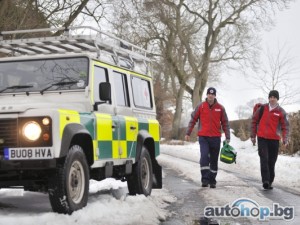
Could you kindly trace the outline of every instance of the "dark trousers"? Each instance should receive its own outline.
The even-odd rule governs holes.
[[[258,153],[260,157],[261,176],[262,180],[263,183],[267,182],[271,183],[274,181],[275,173],[275,164],[277,160],[279,147],[279,142],[278,140],[266,139],[258,137]]]
[[[199,139],[200,148],[200,152],[201,156],[200,157],[200,161],[201,179],[202,183],[216,184],[216,179],[218,168],[218,159],[220,150],[221,138],[222,137],[206,137],[200,136]]]

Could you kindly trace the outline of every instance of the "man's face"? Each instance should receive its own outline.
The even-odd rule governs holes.
[[[277,104],[278,101],[276,97],[272,96],[270,98],[269,96],[269,101],[271,105]]]
[[[216,96],[213,94],[208,93],[207,96],[208,101],[213,101],[214,100]]]

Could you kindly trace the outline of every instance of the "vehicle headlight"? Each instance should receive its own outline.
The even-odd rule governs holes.
[[[24,125],[22,131],[23,136],[29,141],[35,141],[39,139],[41,135],[42,130],[40,126],[37,122],[33,121],[30,121],[25,124]]]

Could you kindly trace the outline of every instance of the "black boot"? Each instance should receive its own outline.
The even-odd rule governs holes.
[[[210,188],[216,188],[216,184],[210,184]]]
[[[270,185],[268,181],[265,181],[263,184],[263,188],[267,190],[268,188],[269,190]]]
[[[208,187],[208,182],[202,182],[202,187]]]

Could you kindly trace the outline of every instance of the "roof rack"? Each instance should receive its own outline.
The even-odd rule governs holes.
[[[147,56],[151,54],[146,50],[119,38],[111,34],[89,26],[78,26],[76,27],[68,27],[35,29],[27,30],[5,31],[0,32],[0,52],[4,53],[9,57],[26,55],[55,54],[64,54],[72,52],[77,53],[85,53],[94,54],[96,58],[105,61],[113,62],[115,64],[135,71],[137,64],[143,66],[142,72],[148,74],[151,60]],[[47,36],[43,35],[43,37],[33,38],[9,39],[5,40],[4,36],[9,35],[12,37],[18,34],[25,34],[46,32],[53,33],[59,31],[65,31],[61,36]]]

